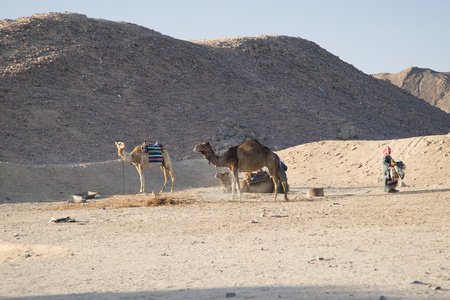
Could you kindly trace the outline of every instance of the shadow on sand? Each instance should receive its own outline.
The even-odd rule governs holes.
[[[377,299],[406,296],[404,291],[383,291],[383,293],[350,286],[318,286],[314,287],[306,286],[299,286],[297,287],[239,287],[204,289],[161,290],[157,291],[131,292],[120,292],[90,293],[70,294],[48,295],[25,297],[11,298],[9,299],[50,300],[60,299],[69,300],[75,299],[79,300],[88,299],[150,299],[154,300],[171,299],[264,299]]]
[[[294,200],[301,201],[308,201],[324,199],[331,198],[341,198],[355,196],[368,196],[368,197],[384,195],[414,195],[418,194],[441,193],[445,193],[450,192],[450,188],[446,188],[414,189],[407,189],[403,188],[397,193],[393,194],[389,194],[385,192],[380,188],[376,187],[326,187],[325,190],[325,197],[306,198],[306,190],[309,188],[291,188],[291,195],[301,196]]]

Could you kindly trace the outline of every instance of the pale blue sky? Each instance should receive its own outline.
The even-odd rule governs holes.
[[[205,39],[240,36],[275,35],[284,35],[303,38],[313,42],[364,72],[370,74],[385,72],[396,73],[412,66],[432,69],[441,72],[450,72],[450,0],[297,0],[164,0],[158,1],[130,0],[126,1],[118,0],[78,0],[74,1],[56,0],[0,0],[0,19],[13,19],[30,16],[37,13],[69,11],[84,14],[92,18],[100,18],[115,21],[123,21],[137,24],[178,39]]]

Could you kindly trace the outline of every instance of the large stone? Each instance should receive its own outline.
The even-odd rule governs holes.
[[[356,136],[355,132],[352,128],[348,127],[343,127],[339,133],[338,132],[337,138],[344,140],[354,139]]]
[[[229,117],[228,117],[223,120],[222,119],[222,124],[226,126],[231,128],[235,128],[238,124],[238,122],[233,119]]]
[[[307,196],[308,198],[317,197],[323,197],[324,195],[324,189],[322,188],[312,188],[307,190]]]

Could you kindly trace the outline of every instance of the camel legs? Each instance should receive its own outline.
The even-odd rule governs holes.
[[[275,202],[277,197],[279,186],[280,181],[282,186],[283,187],[284,193],[284,200],[287,201],[288,201],[287,194],[287,184],[283,177],[282,178],[281,174],[278,174],[278,176],[274,176],[273,179],[275,187]],[[276,178],[277,177],[279,178]]]
[[[283,178],[282,176],[279,177],[282,179],[281,184],[283,186],[284,196],[284,200],[287,201],[288,201],[287,194],[287,183]]]
[[[278,172],[279,183],[280,181],[283,188],[284,194],[284,200],[287,201],[288,201],[287,194],[287,183],[283,176]],[[276,193],[275,196],[277,195]],[[277,181],[278,183],[278,180]]]
[[[170,170],[169,171],[170,176],[171,178],[172,184],[171,188],[171,192],[173,192],[174,188],[175,179],[174,174],[172,169]]]
[[[281,166],[279,166],[275,169],[273,168],[269,169],[269,173],[272,175],[275,188],[275,202],[277,197],[280,181],[283,187],[284,193],[284,200],[287,201],[288,201],[287,194],[287,185],[286,181],[282,175],[281,174],[278,168]]]
[[[238,194],[239,202],[241,201],[241,194],[239,182],[238,173],[238,169],[236,168],[232,170],[231,169],[232,177],[232,183],[231,187],[232,193],[232,200],[234,200],[234,192],[236,188]]]
[[[166,186],[169,179],[169,175],[170,175],[172,183],[171,192],[173,192],[174,186],[174,178],[172,170],[170,170],[166,168],[163,166],[161,166],[161,170],[163,171],[164,175],[164,177],[165,181],[163,186],[160,192],[161,193],[162,193]]]
[[[159,193],[161,194],[165,188],[167,184],[169,175],[168,174],[168,170],[162,166],[161,167],[162,172],[163,170],[164,176],[164,184],[162,188]]]
[[[144,193],[145,191],[145,179],[143,169],[143,165],[139,164],[135,165],[140,177],[141,186],[140,189],[140,193]]]
[[[277,178],[276,179],[274,175],[272,178],[274,185],[275,200],[275,202],[277,197],[279,186],[279,182]]]

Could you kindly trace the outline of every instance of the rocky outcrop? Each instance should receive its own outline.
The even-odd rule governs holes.
[[[413,67],[411,67],[395,74],[385,73],[373,75],[374,77],[388,81],[399,87],[437,107],[450,114],[450,73],[436,72],[430,69]]]

